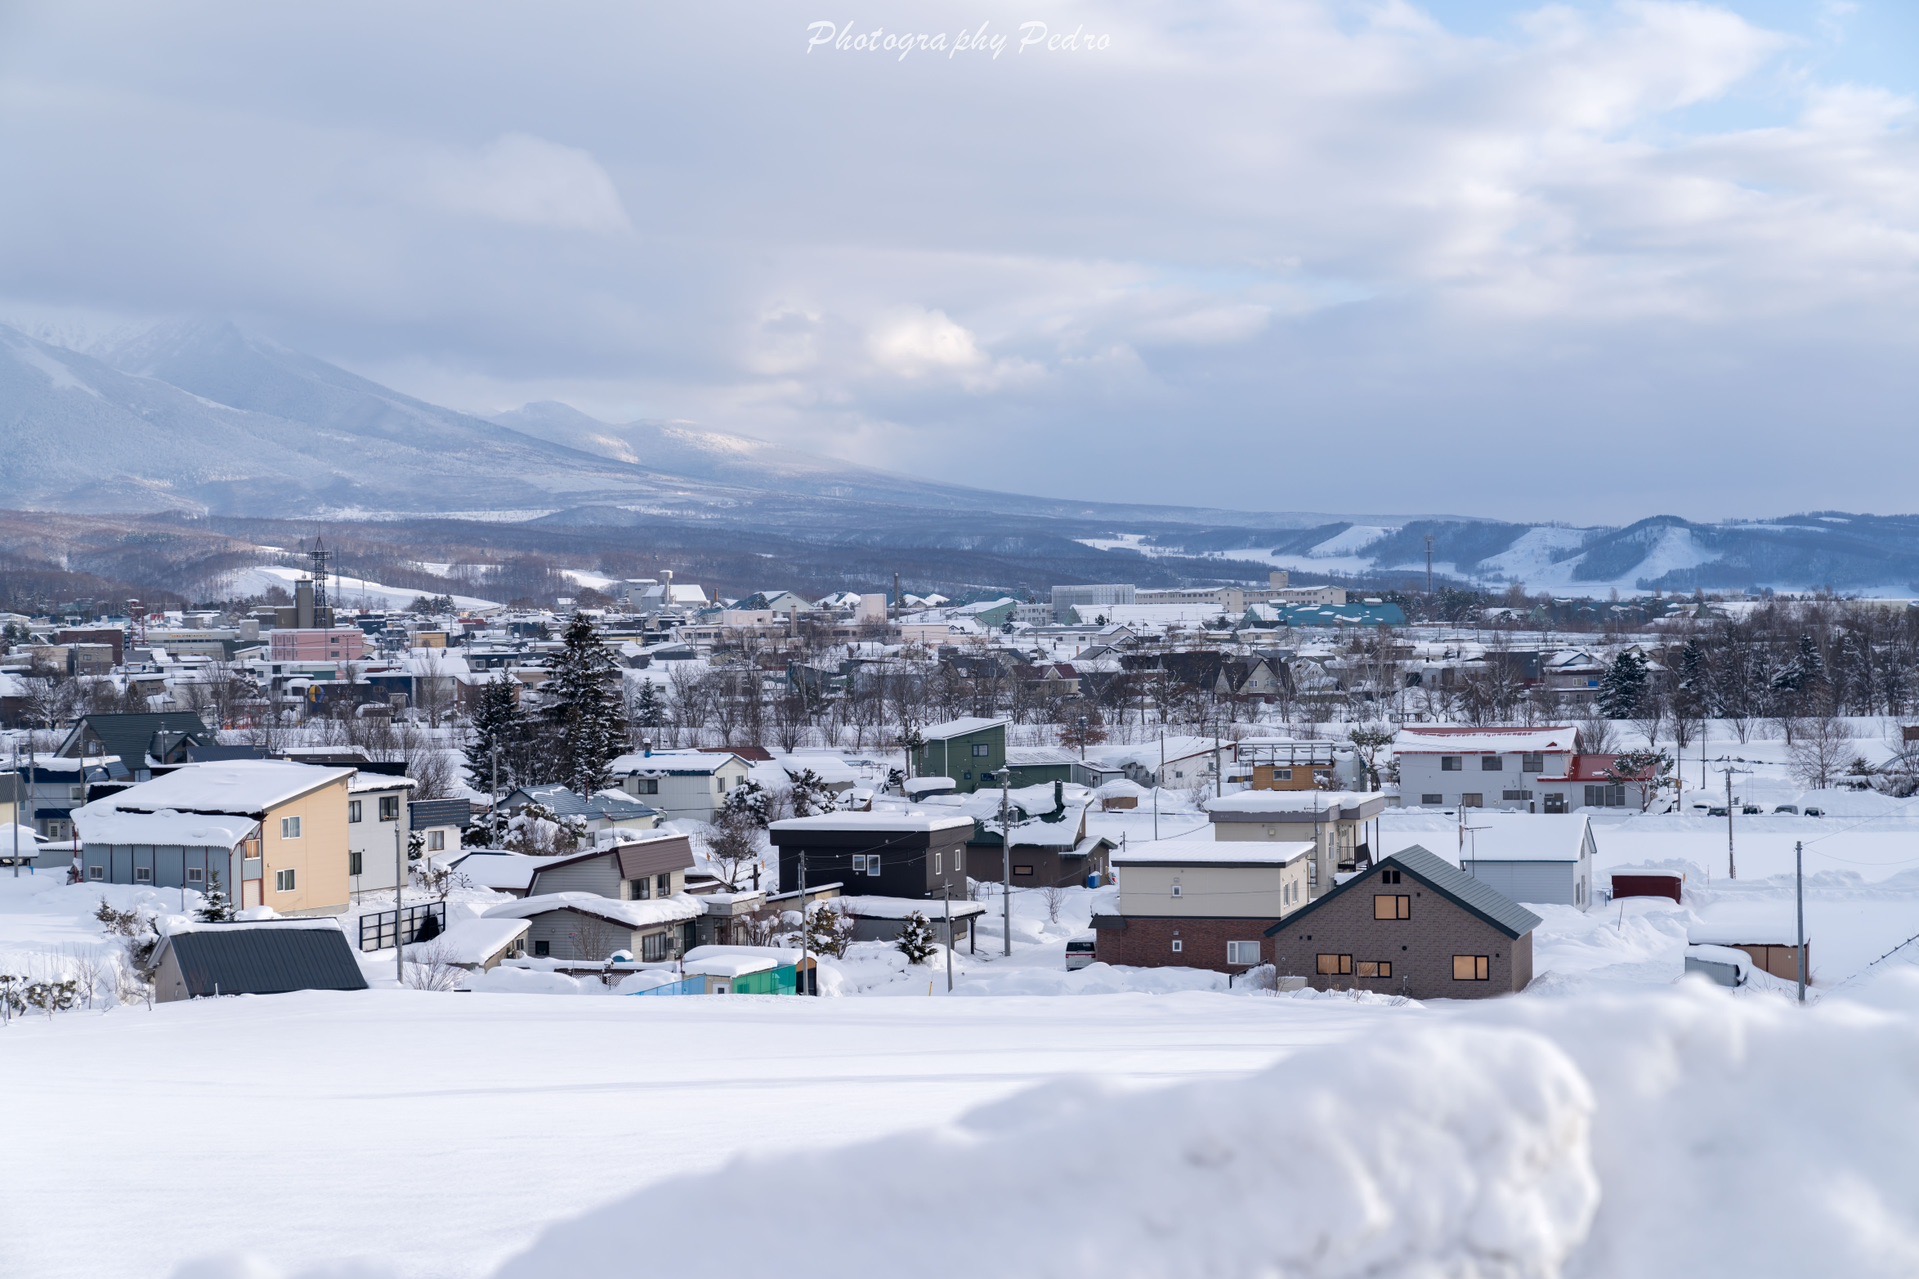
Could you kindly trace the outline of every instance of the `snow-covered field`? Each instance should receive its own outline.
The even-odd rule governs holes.
[[[350,576],[327,579],[335,606],[381,610],[404,608],[421,595],[436,593],[410,588],[393,587]],[[290,593],[295,581],[305,576],[305,570],[270,564],[238,570],[221,578],[221,588],[233,597],[262,594],[275,587]],[[450,597],[458,609],[498,608],[498,602],[454,593]]]

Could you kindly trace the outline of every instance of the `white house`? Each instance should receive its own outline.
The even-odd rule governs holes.
[[[1507,808],[1536,811],[1542,777],[1563,778],[1581,746],[1578,731],[1573,726],[1531,727],[1464,727],[1423,725],[1403,727],[1393,743],[1403,806]]]
[[[676,751],[645,751],[619,756],[608,767],[621,790],[664,812],[667,820],[690,820],[709,824],[728,794],[747,780],[751,767],[740,757],[726,753],[684,750]]]
[[[1458,863],[1466,873],[1516,902],[1572,905],[1584,911],[1593,904],[1593,863],[1597,850],[1589,817],[1582,814],[1532,814],[1488,812],[1471,814],[1458,833],[1425,831],[1385,837],[1387,855],[1417,846]]]
[[[348,871],[353,896],[356,901],[366,892],[391,891],[399,874],[396,850],[405,850],[411,834],[409,807],[414,781],[406,776],[359,772],[349,779],[347,809]]]

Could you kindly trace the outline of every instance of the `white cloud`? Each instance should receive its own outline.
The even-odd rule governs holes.
[[[604,233],[626,231],[632,226],[612,179],[589,152],[519,132],[508,132],[474,150],[444,151],[427,161],[422,176],[422,195],[442,208],[514,224]]]

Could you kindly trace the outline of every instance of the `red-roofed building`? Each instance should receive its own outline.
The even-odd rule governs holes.
[[[1649,789],[1655,780],[1655,770],[1650,767],[1621,773],[1617,769],[1619,754],[1582,754],[1573,755],[1560,776],[1540,776],[1535,784],[1539,797],[1537,811],[1552,813],[1570,812],[1581,807],[1643,809],[1647,805]]]

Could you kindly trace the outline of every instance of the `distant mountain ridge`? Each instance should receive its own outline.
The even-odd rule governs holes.
[[[181,319],[76,351],[0,327],[0,508],[78,513],[185,513],[304,518],[470,518],[531,520],[549,528],[643,529],[665,520],[695,520],[741,547],[766,538],[872,548],[939,547],[1060,565],[1061,580],[1084,580],[1088,570],[1124,581],[1137,555],[1166,559],[1193,580],[1252,580],[1263,568],[1287,568],[1298,576],[1400,586],[1422,581],[1429,535],[1437,578],[1566,594],[1768,587],[1919,594],[1919,517],[1820,512],[1761,522],[1708,524],[1659,515],[1622,528],[1581,528],[1469,518],[1255,513],[1143,504],[1082,502],[995,492],[903,476],[740,435],[674,422],[605,423],[558,402],[535,403],[488,419],[431,404],[218,321]]]

